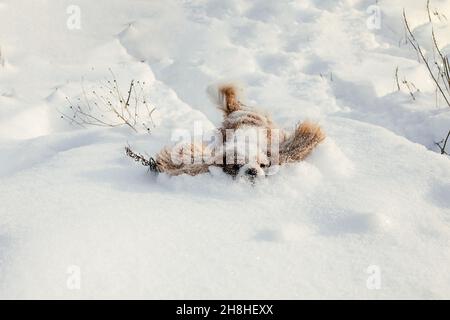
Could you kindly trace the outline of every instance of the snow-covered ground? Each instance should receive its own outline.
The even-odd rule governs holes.
[[[441,140],[450,128],[450,109],[441,103],[436,107],[434,87],[416,54],[405,42],[401,13],[405,8],[417,38],[429,48],[431,28],[426,11],[426,0],[378,1],[358,0],[306,0],[290,1],[210,0],[161,1],[115,0],[1,0],[0,11],[0,298],[386,298],[450,298],[450,158],[439,154],[434,142]],[[269,112],[281,127],[291,127],[306,118],[321,123],[328,137],[306,162],[283,167],[279,173],[253,186],[216,173],[190,177],[154,176],[125,156],[123,149],[127,143],[151,156],[170,141],[171,132],[181,127],[192,130],[195,122],[214,129],[222,118],[205,91],[210,84],[225,80],[238,82],[244,89],[246,102]],[[136,134],[126,128],[78,128],[61,119],[59,112],[68,108],[66,97],[79,97],[83,86],[94,88],[108,75],[111,67],[124,91],[132,78],[147,82],[149,99],[155,107],[153,132]],[[450,1],[433,0],[430,6],[441,14],[432,18],[440,46],[450,52],[449,18]],[[404,86],[398,92],[394,77],[397,66],[400,79],[412,82],[419,90],[414,101]],[[381,20],[370,20],[378,8],[381,12]]]

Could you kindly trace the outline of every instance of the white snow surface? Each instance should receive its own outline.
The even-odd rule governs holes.
[[[423,64],[404,40],[401,12],[405,8],[417,38],[428,46],[430,29],[425,0],[377,1],[382,13],[380,29],[367,28],[368,9],[376,1],[356,0],[249,1],[243,0],[128,1],[124,0],[2,0],[0,10],[0,298],[22,298],[186,298],[265,299],[336,298],[362,299],[395,298],[450,298],[450,157],[439,154],[434,142],[441,140],[450,128],[450,109],[442,103],[436,105],[433,85]],[[192,129],[197,122],[209,130],[220,124],[221,114],[208,97],[207,86],[221,81],[234,81],[243,88],[245,102],[269,113],[280,126],[288,128],[305,119],[319,122],[328,138],[305,162],[282,167],[278,173],[254,185],[233,179],[216,169],[200,177],[153,175],[124,155],[123,147],[128,143],[142,153],[152,155],[169,142],[173,129]],[[111,67],[125,91],[131,78],[148,82],[150,102],[157,107],[153,132],[136,134],[126,128],[78,128],[62,120],[58,111],[68,107],[65,98],[80,95],[82,82],[93,87],[108,75]],[[449,21],[433,17],[436,33],[443,50],[450,51]],[[420,89],[413,101],[405,88],[397,92],[394,76],[397,65],[401,79],[406,78]],[[81,30],[67,28],[67,8],[74,4],[80,7]],[[450,19],[450,1],[434,1],[430,5]],[[68,286],[74,265],[80,272],[80,289]],[[374,276],[379,276],[379,287],[370,286]]]

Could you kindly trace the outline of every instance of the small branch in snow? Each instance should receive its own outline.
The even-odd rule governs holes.
[[[410,95],[415,102],[416,98],[414,92],[419,92],[419,90],[413,83],[406,80],[406,77],[402,82],[406,87],[407,88]],[[415,89],[415,90],[413,93],[413,89]]]
[[[434,34],[434,30],[432,28],[432,35],[434,48],[439,54],[439,59],[435,59],[434,64],[437,68],[437,71],[433,71],[433,70],[421,47],[419,43],[416,39],[409,25],[406,15],[405,10],[403,10],[403,14],[404,22],[408,35],[407,39],[411,45],[418,54],[425,65],[431,78],[435,84],[441,96],[445,101],[450,108],[450,80],[448,66],[449,66],[448,57],[445,57],[440,50],[437,44],[436,38]]]
[[[419,43],[415,37],[409,25],[406,15],[405,10],[403,10],[403,17],[405,28],[407,32],[407,40],[411,45],[427,68],[429,76],[435,84],[436,88],[436,107],[439,101],[439,96],[444,100],[448,107],[450,107],[450,65],[448,56],[444,55],[440,48],[434,31],[431,11],[430,8],[430,1],[428,0],[427,3],[427,10],[429,22],[431,25],[431,32],[433,56],[433,61],[431,62],[427,59]],[[449,155],[446,151],[446,147],[450,134],[449,130],[445,139],[434,143],[439,147],[441,154]],[[442,22],[442,17],[446,19],[446,17],[442,15],[436,10],[432,13]]]
[[[110,69],[112,80],[108,80],[97,88],[90,90],[86,90],[83,81],[81,85],[82,91],[81,97],[77,99],[75,104],[68,96],[66,99],[69,105],[69,111],[60,112],[61,118],[67,120],[72,124],[76,124],[83,127],[90,126],[113,127],[127,126],[137,133],[143,128],[147,133],[151,133],[151,127],[154,127],[152,115],[156,108],[149,106],[145,91],[145,82],[131,80],[126,96],[122,94],[120,87],[112,70]]]
[[[448,153],[444,150],[446,150],[446,146],[449,138],[450,136],[450,129],[445,139],[444,139],[439,142],[434,143],[439,147],[441,154],[445,154],[448,155]]]
[[[395,78],[398,92],[399,91],[401,90],[399,82],[398,71],[399,69],[397,65],[395,73]]]

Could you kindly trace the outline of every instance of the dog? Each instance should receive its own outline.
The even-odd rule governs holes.
[[[217,88],[216,102],[224,117],[221,127],[217,129],[212,143],[185,141],[170,147],[163,148],[155,158],[145,159],[142,155],[134,153],[128,146],[126,149],[127,155],[147,166],[153,171],[159,173],[165,173],[171,176],[186,174],[192,176],[208,173],[211,166],[218,167],[234,178],[245,178],[252,181],[263,178],[274,173],[280,165],[302,161],[312,152],[315,147],[325,139],[325,134],[318,125],[307,121],[299,124],[292,132],[278,128],[267,114],[245,105],[240,100],[237,87],[233,85],[223,85]]]

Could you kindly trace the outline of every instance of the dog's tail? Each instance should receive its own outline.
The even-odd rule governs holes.
[[[223,110],[226,116],[235,111],[239,110],[242,106],[240,102],[238,97],[239,89],[235,85],[231,84],[224,84],[217,87],[217,102],[221,110]]]

